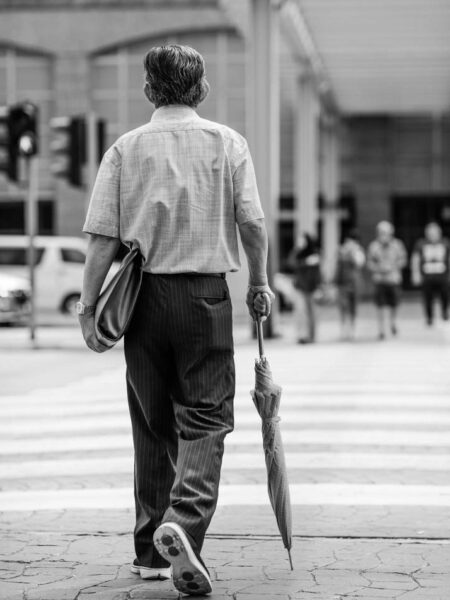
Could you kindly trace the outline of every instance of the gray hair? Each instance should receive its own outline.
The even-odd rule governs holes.
[[[386,233],[392,236],[395,232],[394,226],[388,221],[382,221],[377,224],[376,229],[377,233]]]
[[[206,77],[204,60],[201,54],[189,46],[171,45],[152,47],[144,58],[145,76],[146,81],[144,88],[147,98],[157,107],[173,104],[183,104],[194,108],[206,98],[210,89]]]

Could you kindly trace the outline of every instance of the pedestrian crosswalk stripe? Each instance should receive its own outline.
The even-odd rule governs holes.
[[[358,369],[367,367],[367,360],[358,363],[358,354],[353,352],[354,363],[332,381],[328,378],[301,383],[301,379],[317,379],[323,364],[308,362],[311,372],[298,377],[292,370],[292,363],[273,364],[276,382],[282,383],[281,426],[294,505],[353,505],[450,506],[450,485],[411,485],[422,477],[442,483],[448,482],[450,460],[446,451],[450,446],[450,389],[442,376],[430,385],[416,369],[423,369],[423,364],[394,361],[391,367],[383,362],[383,377],[376,383],[371,369],[367,383]],[[36,390],[16,396],[3,396],[0,400],[0,475],[6,491],[0,492],[0,510],[36,510],[76,508],[132,509],[134,505],[132,492],[133,450],[123,368],[97,374],[59,387]],[[236,430],[227,438],[219,505],[269,505],[260,421],[250,396],[254,384],[253,363],[239,359],[237,363]],[[401,479],[412,484],[386,484]],[[30,491],[13,490],[30,484]],[[50,489],[56,482],[59,489]],[[375,482],[358,484],[354,481]]]
[[[291,501],[292,505],[312,505],[391,506],[395,505],[408,506],[431,506],[450,507],[450,486],[412,485],[378,484],[294,484],[290,486]],[[133,489],[117,487],[112,494],[111,488],[20,491],[4,492],[0,495],[0,511],[23,511],[77,509],[131,509],[134,505]],[[269,505],[266,485],[220,485],[219,506],[242,505]]]
[[[304,429],[300,431],[285,430],[282,435],[285,445],[290,444],[300,445],[304,444],[329,445],[364,446],[371,445],[386,446],[445,447],[450,447],[450,431],[426,431],[386,429],[373,429],[369,430],[349,429],[338,430],[334,429]],[[0,442],[0,455],[17,455],[35,453],[74,451],[82,450],[119,449],[132,447],[131,435],[121,434],[99,435],[50,437],[36,438],[6,439],[2,438]],[[227,445],[247,446],[261,444],[261,434],[258,427],[251,429],[243,429],[236,430],[227,437]]]
[[[286,452],[286,463],[289,470],[298,469],[318,470],[323,469],[364,470],[365,472],[378,469],[390,470],[439,471],[446,472],[450,471],[450,460],[448,454],[431,454],[351,453],[294,453]],[[95,475],[133,474],[133,456],[130,448],[125,456],[94,458],[88,458],[84,457],[68,459],[39,460],[16,462],[3,462],[0,466],[0,478],[4,480],[9,479],[23,479],[67,476],[69,477]],[[249,453],[225,453],[222,467],[224,471],[243,470],[265,470],[265,463],[263,451]]]
[[[286,423],[304,426],[309,424],[320,425],[387,425],[408,426],[412,425],[429,426],[450,426],[450,411],[437,411],[424,413],[420,411],[401,412],[397,411],[354,411],[348,410],[334,411],[300,410],[287,410],[280,412],[281,420]],[[43,416],[32,419],[4,419],[0,426],[0,436],[12,436],[39,433],[40,435],[57,432],[74,432],[120,430],[131,430],[130,418],[125,411],[117,415],[104,414],[95,416],[87,415],[59,415]],[[260,419],[253,406],[246,411],[238,412],[236,416],[236,425],[256,425],[260,423]]]
[[[390,398],[401,396],[426,398],[432,396],[448,396],[450,391],[450,385],[414,383],[383,383],[370,381],[366,383],[354,382],[323,382],[301,383],[282,383],[284,378],[280,377],[279,382],[283,391],[283,396],[311,396],[318,397],[331,394],[335,397],[356,396],[378,396],[381,400],[385,394]],[[117,375],[117,370],[102,376],[97,376],[84,385],[75,382],[67,385],[49,388],[41,388],[37,390],[19,395],[1,395],[2,405],[7,404],[17,405],[18,397],[21,402],[39,403],[64,401],[67,395],[77,399],[78,404],[91,404],[94,398],[96,402],[107,402],[114,398],[126,398],[125,378],[124,374]],[[253,377],[240,378],[241,383],[236,386],[236,395],[241,396],[247,396],[254,385]]]
[[[312,410],[325,409],[342,410],[353,408],[360,410],[371,408],[387,410],[420,410],[424,411],[445,410],[450,411],[450,387],[446,394],[435,394],[430,391],[428,394],[404,394],[388,393],[340,394],[336,393],[320,394],[297,392],[288,394],[283,391],[281,402],[281,411],[300,408]],[[0,403],[0,418],[9,417],[46,416],[96,414],[106,414],[128,411],[126,395],[117,394],[117,390],[107,396],[97,397],[93,394],[81,399],[77,392],[71,391],[52,398],[35,396],[2,397]],[[244,392],[236,395],[235,402],[236,411],[254,408],[250,395],[251,386]]]

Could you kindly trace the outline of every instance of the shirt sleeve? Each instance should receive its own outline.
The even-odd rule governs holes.
[[[102,235],[115,238],[120,238],[120,187],[121,157],[119,151],[113,145],[105,154],[100,165],[92,193],[86,218],[83,229],[86,233]]]
[[[247,144],[244,139],[233,175],[233,190],[236,222],[240,225],[246,222],[264,218],[264,216],[258,191],[253,163]]]

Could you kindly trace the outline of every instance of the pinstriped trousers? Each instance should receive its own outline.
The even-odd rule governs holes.
[[[232,330],[232,310],[227,283],[221,277],[190,275],[155,275],[144,273],[142,285],[130,326],[125,336],[125,355],[127,367],[127,386],[134,445],[134,482],[136,521],[134,535],[136,555],[141,566],[157,567],[168,566],[154,548],[152,539],[155,529],[164,521],[175,521],[191,535],[199,551],[216,507],[225,436],[233,429],[233,404],[235,389],[235,375]]]

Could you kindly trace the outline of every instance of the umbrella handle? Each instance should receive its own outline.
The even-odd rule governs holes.
[[[263,329],[262,320],[260,316],[257,316],[256,321],[256,328],[258,344],[259,354],[260,360],[264,360],[265,358],[263,339]]]

